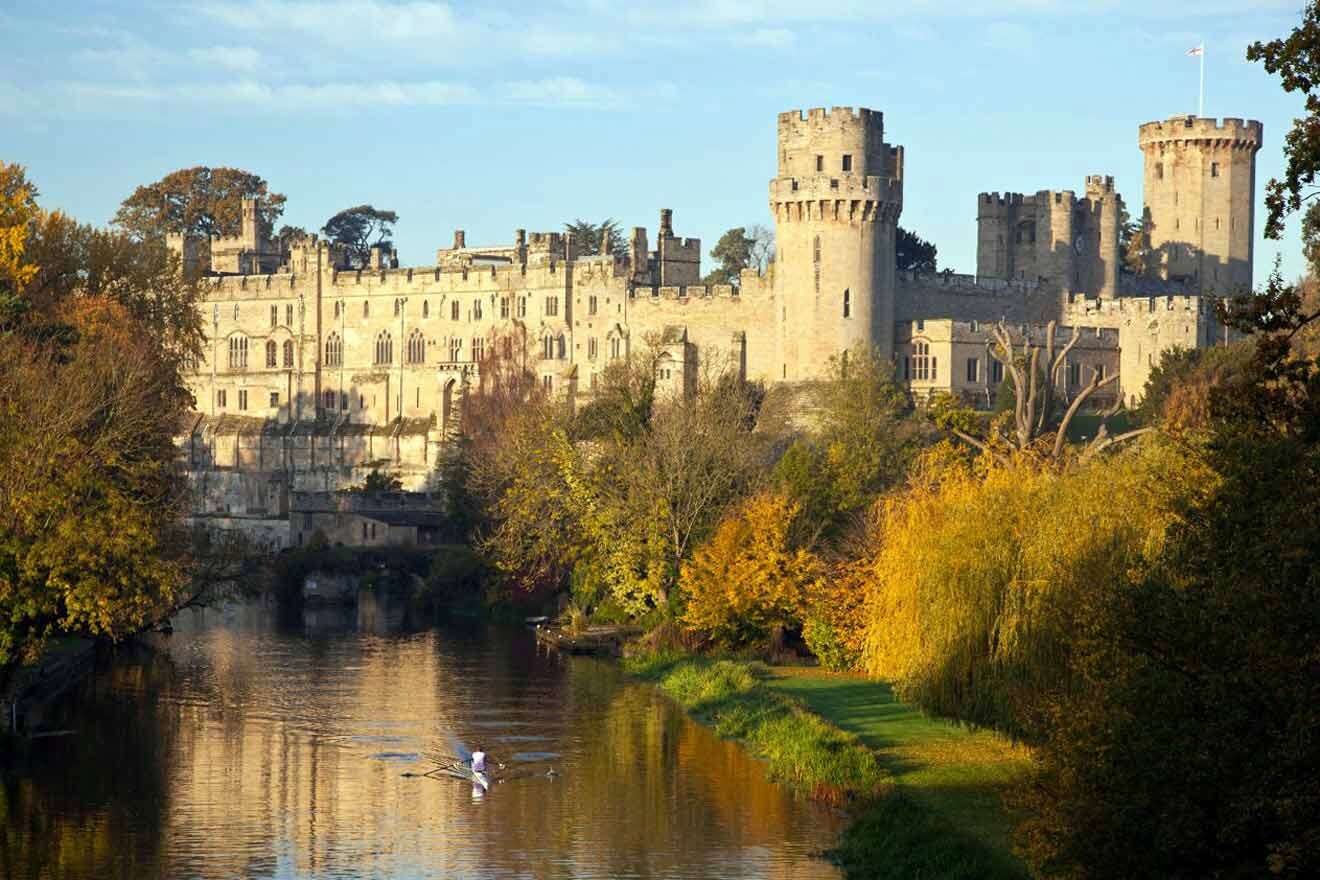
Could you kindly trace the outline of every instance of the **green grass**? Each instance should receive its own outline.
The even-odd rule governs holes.
[[[753,754],[768,761],[771,777],[833,802],[852,801],[854,819],[832,855],[849,878],[1024,878],[1027,870],[1010,852],[1009,821],[1000,794],[1027,768],[1027,752],[992,732],[976,731],[928,716],[896,699],[890,688],[882,682],[808,668],[768,667],[761,663],[708,659],[675,652],[663,652],[624,659],[625,669],[634,676],[655,682],[697,719],[713,726],[720,735],[741,740]]]
[[[845,732],[805,709],[797,700],[764,686],[769,670],[763,664],[663,654],[624,660],[625,668],[634,676],[653,681],[698,719],[710,725],[722,736],[742,741],[751,753],[767,761],[771,777],[819,799],[839,803],[878,796],[892,781],[890,774],[879,765],[876,753]]]
[[[840,847],[841,862],[847,866],[845,854],[908,848],[916,839],[946,840],[950,851],[939,854],[952,865],[975,866],[972,874],[949,868],[950,874],[932,867],[932,873],[892,876],[1025,876],[1025,869],[1010,851],[1011,818],[1002,805],[1002,792],[1025,772],[1029,758],[1025,749],[992,732],[975,730],[924,715],[917,708],[900,702],[886,683],[811,669],[775,668],[765,685],[793,698],[873,749],[881,765],[895,778],[899,797],[887,799],[907,802],[911,806],[901,807],[882,802],[859,818]],[[916,808],[928,817],[920,823],[900,818]],[[917,835],[905,843],[905,835]]]

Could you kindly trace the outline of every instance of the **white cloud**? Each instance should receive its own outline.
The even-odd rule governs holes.
[[[214,46],[205,48],[194,48],[187,50],[187,56],[193,61],[205,66],[238,72],[253,72],[261,66],[261,55],[255,48],[240,46]]]
[[[794,32],[786,28],[758,28],[749,33],[734,35],[734,42],[742,45],[775,49],[787,48],[794,44],[796,37]]]
[[[566,105],[611,108],[622,106],[626,103],[624,96],[611,88],[588,83],[574,77],[551,77],[543,79],[518,81],[505,84],[499,91],[507,102],[540,106],[561,106]]]

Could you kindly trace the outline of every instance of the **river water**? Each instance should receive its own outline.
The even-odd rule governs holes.
[[[271,604],[251,603],[181,613],[172,636],[152,636],[149,644],[125,647],[57,705],[46,726],[74,732],[35,740],[25,760],[5,770],[0,795],[0,877],[11,878],[764,878],[837,878],[837,871],[814,854],[833,844],[841,827],[837,816],[766,781],[763,766],[693,722],[653,688],[624,679],[613,663],[547,654],[524,629],[481,625],[415,626],[402,609],[385,608],[365,593],[356,609],[313,609],[283,620]],[[505,778],[485,791],[459,779],[416,777],[444,755],[479,744],[506,765]]]

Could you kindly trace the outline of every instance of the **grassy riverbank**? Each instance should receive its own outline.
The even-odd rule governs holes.
[[[758,663],[719,661],[676,654],[658,654],[624,660],[627,672],[654,682],[700,720],[713,726],[719,734],[744,742],[753,754],[768,761],[771,776],[833,803],[852,802],[854,818],[834,855],[849,877],[1021,878],[1026,871],[1009,851],[1009,820],[999,800],[1003,790],[1025,767],[1026,753],[994,734],[973,731],[931,718],[897,701],[884,683],[807,669],[771,668]]]

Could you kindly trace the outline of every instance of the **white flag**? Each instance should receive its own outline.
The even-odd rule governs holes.
[[[1187,50],[1186,55],[1189,56],[1202,56],[1204,52],[1204,46],[1202,45]]]

